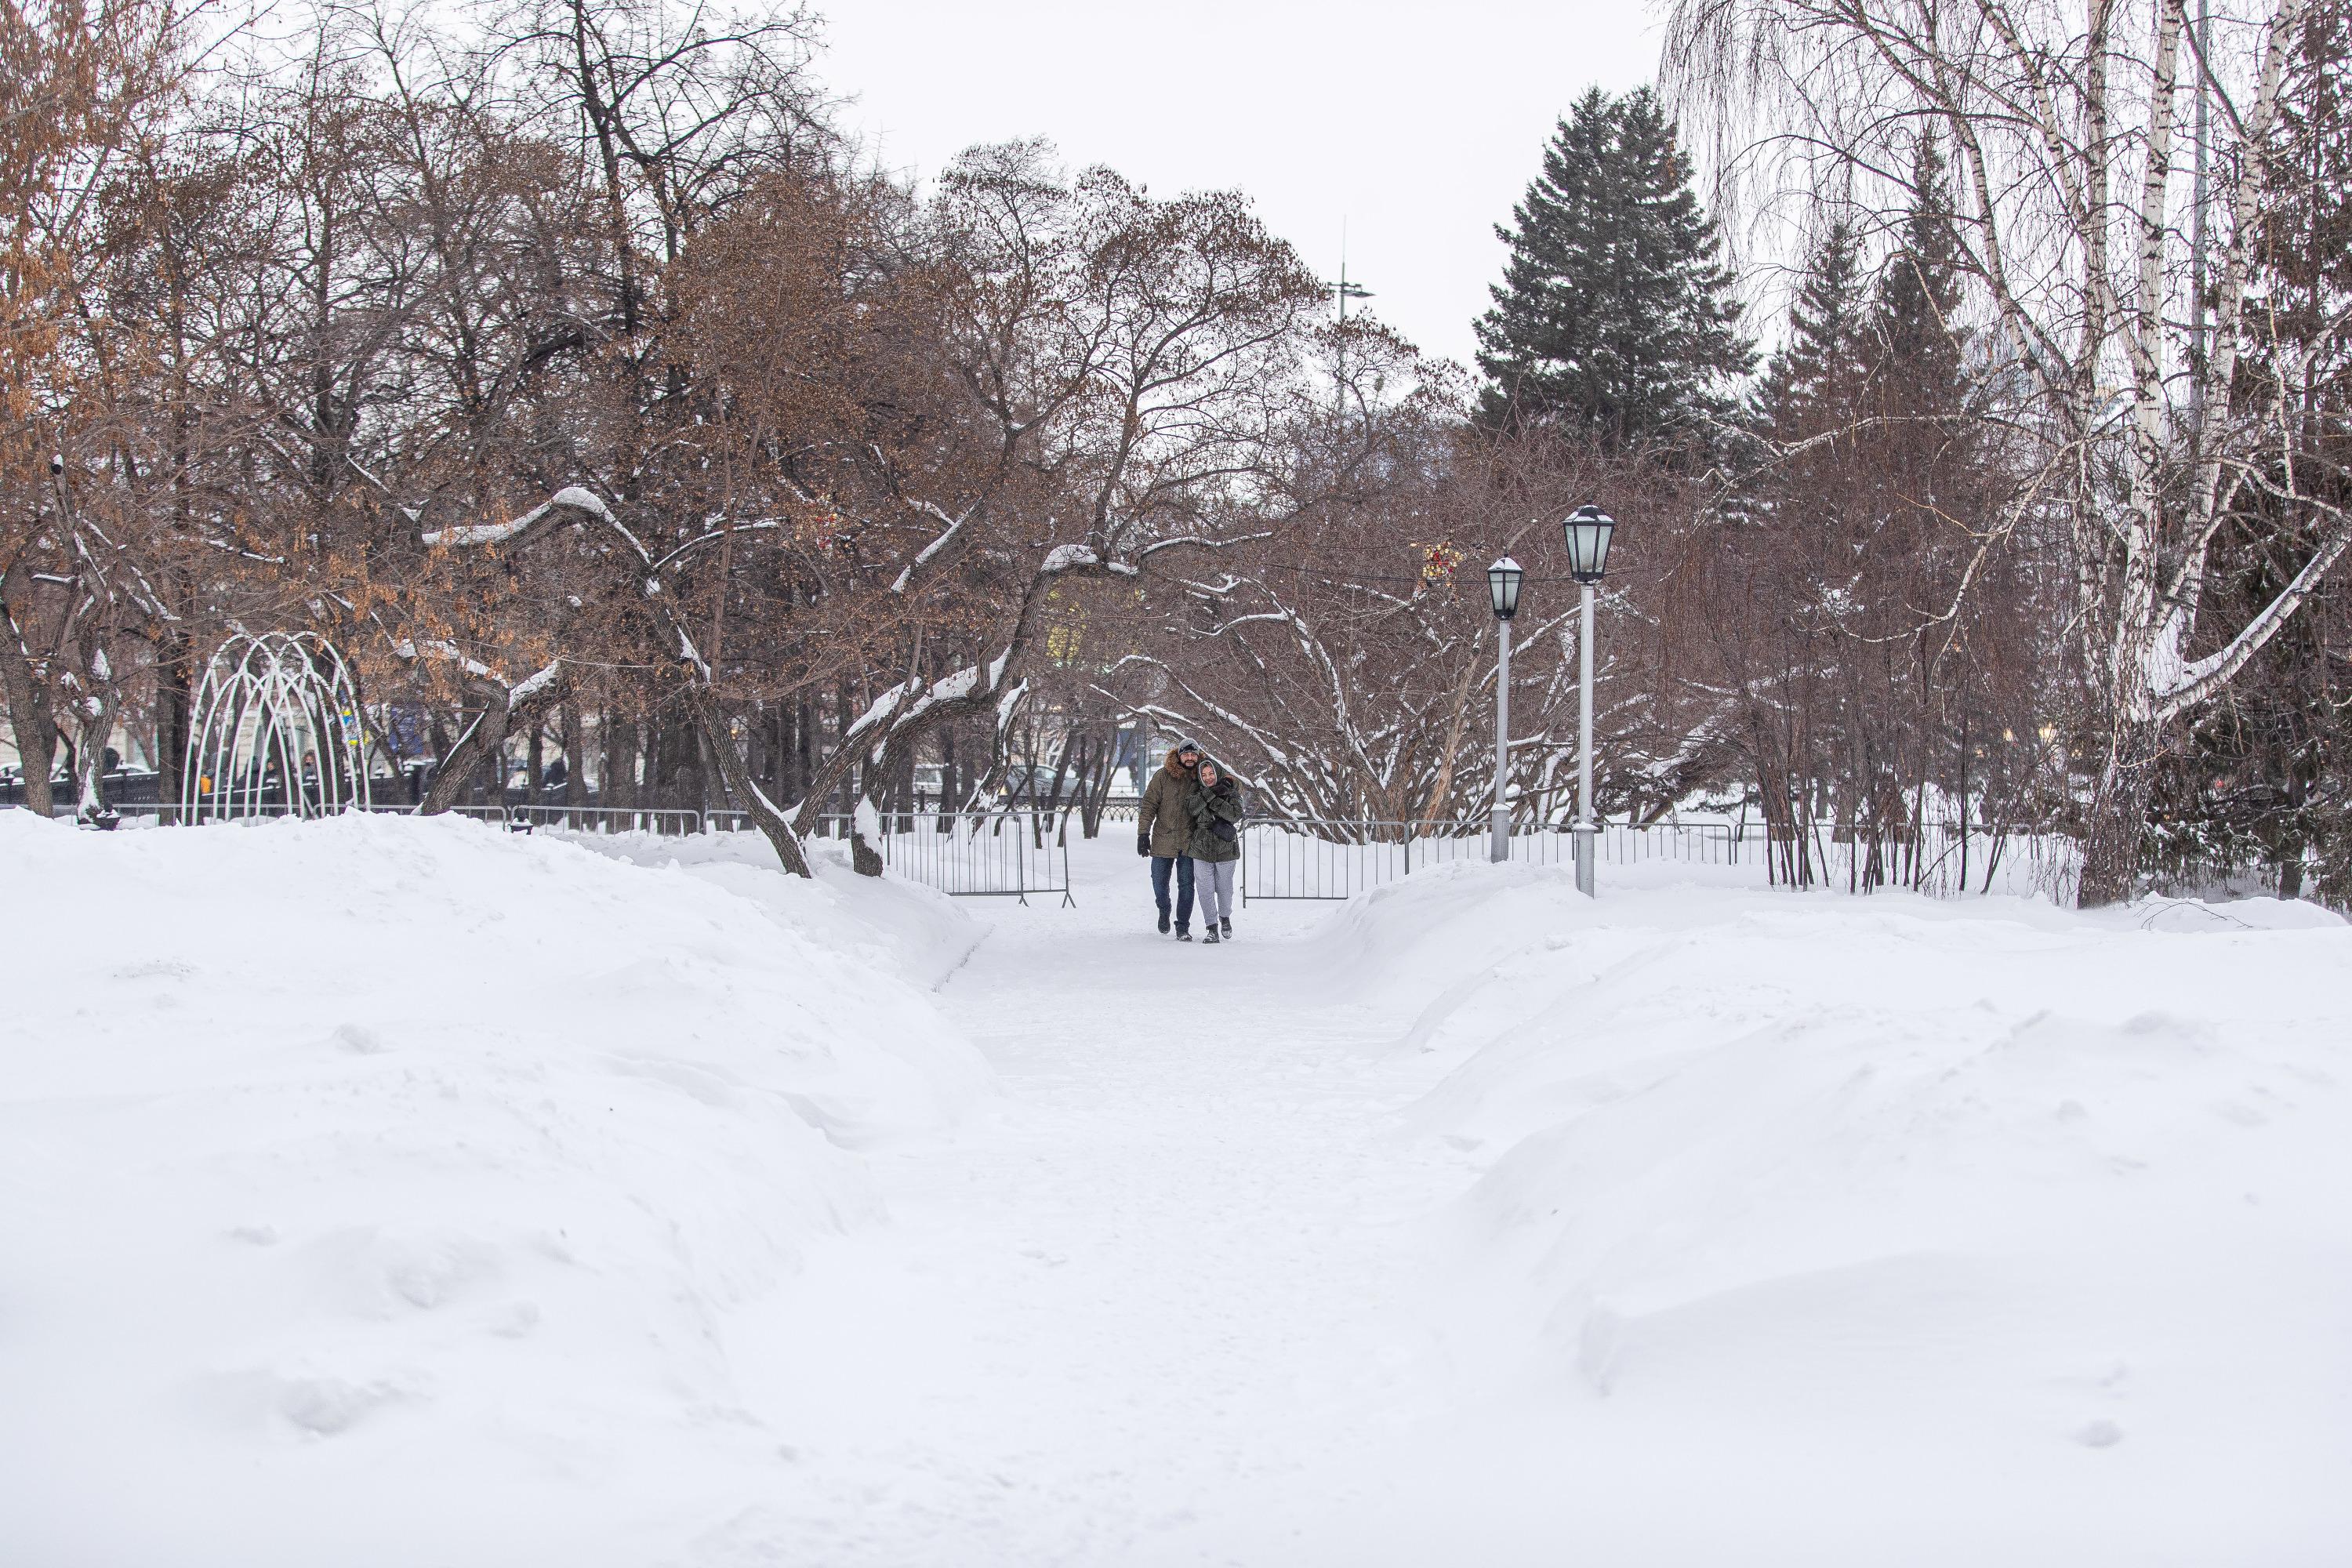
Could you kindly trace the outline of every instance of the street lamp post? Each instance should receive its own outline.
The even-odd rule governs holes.
[[[1598,832],[1592,806],[1592,734],[1595,587],[1602,579],[1615,524],[1612,517],[1590,503],[1578,509],[1563,523],[1572,576],[1580,584],[1579,791],[1577,821],[1573,824],[1575,879],[1579,891],[1594,896],[1595,836]]]
[[[1508,743],[1508,701],[1510,661],[1510,625],[1517,609],[1524,572],[1515,560],[1507,555],[1490,566],[1488,574],[1491,598],[1498,632],[1497,697],[1494,793],[1492,808],[1490,858],[1496,863],[1507,861],[1509,854],[1510,826],[1507,787],[1509,766]]]

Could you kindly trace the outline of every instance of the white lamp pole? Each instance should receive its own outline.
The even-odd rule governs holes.
[[[1498,629],[1497,697],[1495,775],[1491,821],[1490,859],[1498,864],[1509,858],[1510,820],[1507,790],[1509,767],[1508,697],[1510,676],[1510,622],[1516,612],[1524,572],[1507,554],[1489,568],[1490,595]]]
[[[1573,826],[1575,880],[1580,892],[1594,896],[1597,823],[1593,810],[1592,749],[1596,585],[1602,580],[1615,521],[1596,506],[1585,505],[1565,520],[1563,527],[1570,560],[1571,574],[1580,584],[1579,790],[1577,820]]]
[[[1580,712],[1578,819],[1574,826],[1575,880],[1579,890],[1588,896],[1594,896],[1595,827],[1592,801],[1592,734],[1595,588],[1588,582],[1580,585]]]

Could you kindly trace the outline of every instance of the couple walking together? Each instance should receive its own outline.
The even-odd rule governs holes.
[[[1171,879],[1175,880],[1174,933],[1178,941],[1191,941],[1190,927],[1197,887],[1206,944],[1233,939],[1231,916],[1240,850],[1239,835],[1244,802],[1237,783],[1193,742],[1181,741],[1146,788],[1139,806],[1138,854],[1150,857],[1152,883],[1162,934],[1171,930]]]

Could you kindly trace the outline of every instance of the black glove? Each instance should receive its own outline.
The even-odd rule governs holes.
[[[1149,835],[1139,834],[1138,839],[1138,852],[1139,856],[1149,857],[1150,853],[1150,843]]]

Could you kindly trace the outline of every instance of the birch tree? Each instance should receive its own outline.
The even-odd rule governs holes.
[[[1890,194],[1901,191],[1906,147],[1935,134],[1951,156],[1963,266],[1999,352],[1990,368],[2038,446],[2025,496],[2001,514],[1967,520],[1981,554],[2007,548],[2037,509],[2063,522],[2074,589],[2068,637],[2087,699],[2080,725],[2087,780],[2080,898],[2094,905],[2130,896],[2151,774],[2168,725],[2223,689],[2294,616],[2352,544],[2352,521],[2292,433],[2283,383],[2244,374],[2245,355],[2264,305],[2252,255],[2278,131],[2283,68],[2313,0],[2272,0],[2221,12],[2210,47],[2192,32],[2180,0],[1679,0],[1667,46],[1679,101],[1709,122],[1727,184],[1810,190],[1832,178]],[[2292,527],[2305,542],[2280,590],[2242,620],[2221,622],[2209,595],[2217,538],[2231,527]],[[2183,113],[2196,91],[2212,105],[2216,179],[2202,224]],[[2199,232],[2210,234],[2210,256],[2191,253]]]

